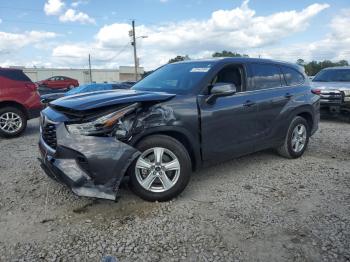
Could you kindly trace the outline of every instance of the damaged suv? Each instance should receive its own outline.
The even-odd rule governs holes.
[[[319,96],[312,93],[309,83],[302,69],[297,65],[269,60],[245,58],[224,58],[224,59],[189,61],[165,65],[135,85],[129,90],[103,91],[80,94],[59,99],[52,102],[41,114],[41,135],[39,144],[42,167],[49,176],[68,185],[76,195],[110,199],[115,200],[119,186],[124,176],[128,176],[132,190],[143,199],[151,201],[163,201],[170,200],[184,190],[189,181],[191,172],[200,168],[236,157],[269,148],[276,148],[281,155],[290,158],[299,158],[307,147],[310,136],[318,129],[319,113]]]

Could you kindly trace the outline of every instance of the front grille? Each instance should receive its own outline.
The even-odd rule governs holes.
[[[45,143],[53,149],[56,149],[57,147],[56,127],[56,125],[51,123],[46,122],[42,127],[42,136]]]
[[[321,93],[321,100],[329,102],[340,103],[342,102],[343,98],[343,94],[339,91],[333,90],[335,91],[329,90],[323,90]]]

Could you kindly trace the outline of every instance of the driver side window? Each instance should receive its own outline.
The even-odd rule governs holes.
[[[242,92],[243,90],[243,67],[239,65],[229,65],[220,70],[212,80],[210,84],[210,86],[212,86],[218,83],[233,84],[236,86],[237,92]]]

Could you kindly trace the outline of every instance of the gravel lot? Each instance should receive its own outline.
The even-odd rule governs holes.
[[[188,187],[180,197],[168,203],[147,203],[134,196],[124,184],[120,192],[121,197],[117,203],[106,200],[96,200],[74,196],[68,189],[45,176],[37,160],[38,120],[29,121],[28,129],[23,137],[10,140],[0,140],[0,261],[100,261],[103,255],[113,255],[122,261],[350,261],[350,123],[327,120],[321,122],[319,132],[311,139],[308,151],[299,160],[289,160],[279,157],[272,150],[250,155],[195,173]]]

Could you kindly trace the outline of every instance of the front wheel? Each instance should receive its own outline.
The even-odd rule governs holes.
[[[277,149],[278,153],[282,156],[293,159],[294,158],[298,158],[302,156],[306,149],[309,141],[310,134],[309,127],[307,121],[303,117],[297,116],[291,122],[285,139],[284,144]]]
[[[147,138],[139,143],[137,147],[141,154],[129,169],[130,180],[130,184],[132,191],[146,201],[167,201],[173,198],[182,192],[188,183],[191,175],[191,159],[185,147],[174,138],[162,135],[156,135]]]
[[[5,107],[0,109],[0,136],[8,138],[16,137],[20,135],[25,129],[27,124],[27,119],[25,115],[22,111],[17,108],[10,106],[9,107]]]

